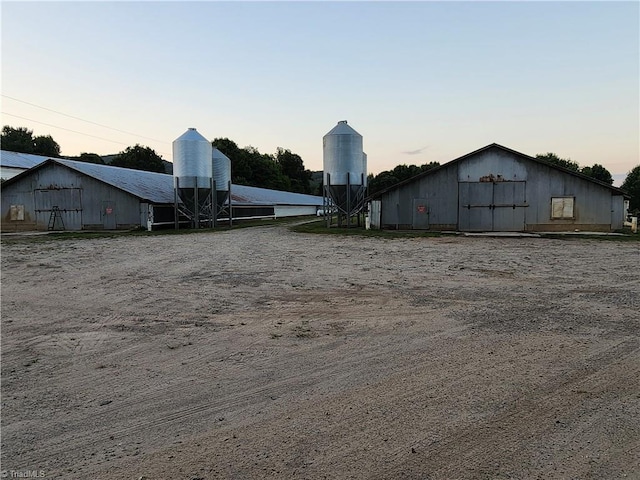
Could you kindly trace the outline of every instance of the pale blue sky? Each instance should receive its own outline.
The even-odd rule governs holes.
[[[405,163],[445,162],[494,142],[530,155],[551,151],[585,165],[600,163],[622,177],[638,163],[640,147],[640,4],[636,2],[106,2],[2,2],[2,125],[26,126],[39,135],[53,135],[67,156],[83,152],[114,153],[136,143],[150,146],[171,161],[171,142],[192,126],[207,138],[228,137],[242,146],[252,145],[264,153],[274,153],[279,145],[301,155],[308,169],[322,170],[322,137],[340,120],[345,120],[363,136],[371,174]],[[134,134],[118,132],[29,105],[25,102]],[[78,135],[63,128],[95,136]]]

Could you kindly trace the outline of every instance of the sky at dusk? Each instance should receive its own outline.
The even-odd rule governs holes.
[[[226,136],[242,147],[251,145],[263,153],[274,153],[279,146],[301,155],[307,169],[322,170],[322,137],[342,119],[362,135],[370,174],[390,169],[400,164],[444,163],[494,142],[529,155],[551,152],[585,166],[600,162],[616,177],[616,185],[640,160],[640,2],[363,2],[1,2],[1,101],[3,125],[29,128],[37,135],[50,135],[60,144],[63,156],[91,152],[103,155],[116,153],[137,143],[151,147],[167,160],[171,160],[171,142],[192,126],[209,140]]]

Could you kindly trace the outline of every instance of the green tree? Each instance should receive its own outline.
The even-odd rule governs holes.
[[[151,148],[137,144],[133,147],[128,147],[123,151],[117,154],[111,163],[112,166],[117,166],[127,168],[161,173],[165,173],[165,168],[162,158]]]
[[[98,164],[105,164],[104,159],[103,161],[102,157],[97,154],[93,153],[88,153],[82,152],[79,157],[72,158],[74,159],[72,160],[82,161],[82,162]]]
[[[640,165],[638,165],[629,172],[621,186],[622,191],[623,190],[631,196],[629,208],[629,211],[636,214],[640,214]]]
[[[595,164],[590,167],[582,167],[581,173],[608,184],[611,185],[613,184],[613,179],[611,174],[606,168],[599,164]]]
[[[311,194],[321,196],[323,195],[323,181],[324,171],[312,171],[311,174],[310,186],[310,190]]]
[[[573,161],[569,159],[563,159],[559,157],[553,153],[549,152],[545,154],[537,154],[536,158],[544,161],[550,164],[562,167],[575,172],[580,172],[580,167],[578,163]]]
[[[410,165],[402,164],[396,166],[392,171],[393,175],[400,181],[403,181],[412,177],[422,172],[421,171],[420,167],[416,165]]]
[[[32,154],[34,149],[33,136],[33,131],[22,127],[14,128],[5,124],[2,129],[1,140],[1,146],[3,150],[15,152]]]
[[[291,186],[291,191],[295,192],[308,194],[311,193],[311,188],[310,184],[312,173],[310,170],[305,169],[302,158],[289,150],[278,147],[276,155],[276,161],[280,168],[283,174],[289,178]]]
[[[9,151],[53,157],[60,157],[60,146],[50,135],[33,137],[33,131],[23,127],[14,128],[6,125],[2,128],[1,143],[2,149]]]
[[[228,157],[231,161],[231,175],[232,183],[240,185],[251,185],[251,181],[253,177],[253,172],[251,168],[247,153],[244,149],[240,149],[235,142],[225,137],[226,138],[217,138],[212,141],[212,145],[215,147]]]
[[[266,154],[261,154],[255,147],[249,146],[244,148],[252,171],[252,177],[250,181],[250,185],[262,188],[272,189],[286,191],[291,191],[291,181],[282,171],[279,164],[275,160],[273,156]]]
[[[398,165],[391,171],[384,171],[376,176],[370,175],[368,177],[368,186],[370,195],[377,192],[385,189],[398,183],[413,177],[419,174],[440,166],[439,162],[431,162],[420,166],[403,164]]]
[[[611,173],[606,168],[599,164],[595,164],[591,167],[587,166],[581,168],[578,163],[569,159],[563,159],[559,157],[554,153],[548,152],[549,153],[536,155],[536,158],[544,161],[550,164],[562,167],[569,170],[583,174],[608,184],[613,185],[613,179]]]
[[[33,138],[33,153],[37,155],[41,155],[55,158],[60,157],[60,147],[58,143],[49,135],[45,136],[38,136]]]
[[[384,171],[375,176],[369,174],[368,181],[368,189],[370,195],[385,189],[394,185],[400,181],[391,171]]]
[[[440,163],[438,162],[433,162],[433,161],[426,164],[424,164],[420,166],[421,171],[423,172],[436,168],[440,166]]]
[[[303,162],[300,156],[288,150],[279,147],[276,155],[261,154],[256,147],[248,146],[240,149],[235,142],[227,138],[217,138],[212,141],[212,145],[230,158],[232,169],[231,176],[233,184],[253,186],[264,188],[303,193],[310,193],[310,186],[311,172],[305,169]]]

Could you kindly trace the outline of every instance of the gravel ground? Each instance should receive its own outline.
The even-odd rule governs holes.
[[[283,226],[267,226],[212,233],[52,241],[29,238],[2,242],[2,469],[9,476],[31,470],[50,478],[125,479],[336,479],[601,479],[640,478],[640,244],[614,241],[455,237],[390,239],[294,234]]]

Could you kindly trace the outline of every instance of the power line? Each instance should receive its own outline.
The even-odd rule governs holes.
[[[2,114],[18,118],[40,124],[59,129],[82,135],[113,143],[119,144],[121,145],[130,146],[129,144],[112,140],[97,136],[81,132],[51,124],[35,120],[5,112],[2,112]],[[168,156],[166,153],[160,152],[156,152],[162,155]]]
[[[23,100],[3,94],[1,96],[15,101],[48,111],[71,118],[105,128],[130,135],[143,138],[157,142],[168,144],[169,142],[164,141],[129,132],[112,127],[102,124],[77,117],[72,115],[66,114],[52,109],[28,102]]]
[[[56,128],[83,135],[109,142],[123,145],[127,145],[126,143],[115,141],[89,134],[62,127],[61,127],[43,122],[38,121],[17,115],[5,112],[2,112],[3,115],[7,115],[25,120],[31,121],[40,124]]]

